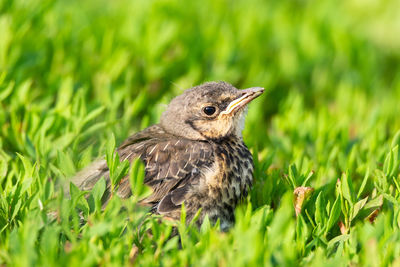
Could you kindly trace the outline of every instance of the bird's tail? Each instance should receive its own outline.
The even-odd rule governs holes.
[[[94,162],[76,174],[76,175],[69,179],[67,183],[63,186],[65,194],[68,196],[70,195],[70,182],[77,186],[80,190],[88,191],[92,189],[99,179],[104,176],[107,179],[109,175],[109,170],[105,160],[99,160]]]

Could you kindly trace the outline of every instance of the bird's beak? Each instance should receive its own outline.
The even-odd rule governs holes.
[[[245,106],[254,99],[261,95],[264,91],[264,88],[260,87],[254,87],[246,89],[239,91],[243,94],[240,97],[234,100],[229,104],[225,110],[220,113],[220,115],[226,114],[231,114],[236,111],[244,107]]]

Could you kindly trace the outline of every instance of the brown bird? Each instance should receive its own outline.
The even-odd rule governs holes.
[[[239,200],[247,195],[253,179],[253,161],[252,156],[243,141],[242,134],[245,115],[248,103],[263,93],[264,89],[259,87],[240,90],[225,82],[210,82],[189,89],[172,100],[161,117],[160,123],[149,127],[129,137],[122,144],[117,150],[121,160],[133,160],[138,157],[145,163],[145,178],[144,183],[152,188],[153,192],[148,198],[142,200],[141,204],[150,205],[153,213],[159,214],[175,220],[180,218],[181,206],[184,202],[188,221],[192,219],[201,208],[198,224],[202,223],[206,214],[213,224],[219,219],[222,231],[228,229],[234,222],[234,210]],[[107,191],[102,201],[107,201],[110,195],[110,186],[109,171],[106,163],[103,159],[77,175],[72,181],[83,190],[90,190],[100,178],[104,176],[107,182]],[[128,176],[121,180],[117,193],[124,199],[131,195]]]

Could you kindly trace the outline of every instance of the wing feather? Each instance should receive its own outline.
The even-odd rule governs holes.
[[[139,158],[145,163],[145,176],[144,183],[152,188],[153,192],[149,197],[141,201],[142,204],[151,205],[160,213],[167,213],[179,209],[187,194],[193,185],[198,183],[201,174],[201,170],[209,168],[212,164],[212,157],[213,153],[212,146],[206,142],[187,140],[168,134],[157,124],[133,135],[124,141],[121,146],[117,150],[122,161],[126,159],[130,161]],[[105,177],[107,184],[107,190],[103,198],[103,202],[107,202],[111,195],[109,173],[105,160],[102,160],[97,162],[78,174],[72,181],[83,190],[90,190],[101,177]],[[124,177],[119,184],[118,195],[124,198],[131,196],[131,191],[128,177]]]

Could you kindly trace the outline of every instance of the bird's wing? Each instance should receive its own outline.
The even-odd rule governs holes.
[[[213,149],[209,143],[184,139],[165,133],[160,126],[154,125],[129,137],[117,150],[120,156],[121,160],[127,160],[131,161],[138,157],[145,163],[145,178],[144,183],[152,188],[153,194],[142,201],[142,204],[147,204],[157,208],[158,213],[167,213],[180,207],[190,187],[199,182],[199,178],[203,170],[211,166],[213,161]],[[97,181],[104,176],[107,183],[107,189],[103,197],[103,202],[107,202],[111,194],[110,187],[109,170],[104,159],[93,164],[79,173],[72,181],[83,190],[91,190]],[[124,177],[120,182],[117,194],[124,199],[131,195],[131,190],[128,177]]]
[[[180,206],[185,199],[186,195],[190,188],[199,182],[201,174],[204,170],[211,166],[213,161],[213,150],[211,145],[207,142],[194,141],[180,138],[174,136],[161,134],[155,134],[151,140],[146,140],[143,144],[142,150],[139,156],[145,164],[145,178],[144,183],[152,188],[153,192],[151,196],[141,201],[141,203],[151,205],[156,208],[159,213],[167,213],[173,210],[180,209]],[[138,153],[132,153],[132,149],[137,147],[128,145],[122,146],[119,152],[122,158],[126,155],[130,155],[127,159],[132,160]],[[129,183],[125,177],[119,186],[119,194],[124,197],[131,195]],[[126,193],[121,195],[120,191]]]
[[[189,190],[200,182],[200,178],[205,169],[211,166],[213,161],[213,151],[211,145],[206,142],[199,142],[182,139],[168,139],[148,147],[145,154],[142,158],[146,164],[146,172],[145,183],[153,188],[153,194],[142,202],[147,203],[157,206],[158,213],[166,213],[176,209],[180,209],[180,206],[185,199]]]

